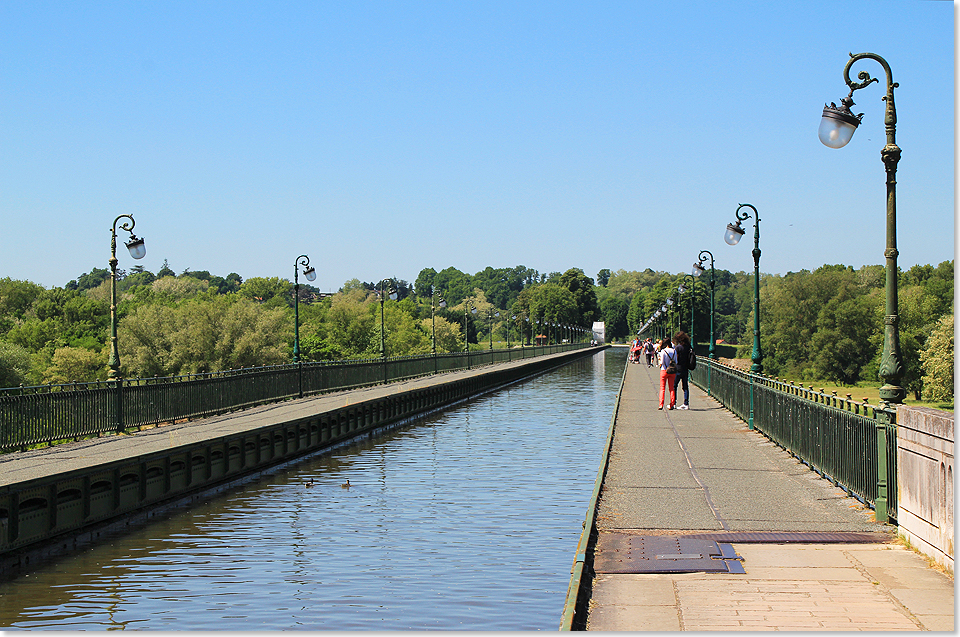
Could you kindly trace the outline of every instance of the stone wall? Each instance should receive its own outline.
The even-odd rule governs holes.
[[[954,413],[927,408],[899,406],[897,413],[897,446],[898,532],[915,547],[941,564],[952,573],[954,569]]]

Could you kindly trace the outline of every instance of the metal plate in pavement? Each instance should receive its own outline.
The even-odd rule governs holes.
[[[730,544],[721,544],[713,540],[675,536],[643,536],[618,533],[600,533],[594,553],[594,571],[598,573],[667,573],[702,572],[744,573],[741,560]]]

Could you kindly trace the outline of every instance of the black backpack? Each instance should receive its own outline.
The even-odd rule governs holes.
[[[697,359],[696,355],[692,346],[689,349],[687,369],[691,370],[695,369],[697,363]]]

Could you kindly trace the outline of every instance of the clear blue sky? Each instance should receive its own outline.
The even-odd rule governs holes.
[[[391,276],[413,281],[423,267],[465,270],[524,265],[546,273],[580,266],[590,277],[602,269],[687,271],[701,249],[712,250],[719,268],[752,271],[752,226],[738,247],[724,245],[721,234],[740,202],[759,208],[763,273],[783,273],[834,264],[883,264],[885,204],[883,88],[875,83],[854,96],[864,121],[848,147],[832,151],[817,140],[822,105],[848,94],[841,75],[850,52],[873,51],[889,61],[897,88],[899,265],[940,262],[954,257],[954,4],[937,0],[563,3],[335,2],[6,2],[0,3],[0,274],[54,287],[108,262],[110,225],[118,214],[133,213],[149,253],[138,263],[120,248],[120,267],[173,268],[292,279],[296,255],[310,254],[322,291],[335,290],[351,277],[369,281]],[[883,79],[881,66],[865,60],[853,68]]]

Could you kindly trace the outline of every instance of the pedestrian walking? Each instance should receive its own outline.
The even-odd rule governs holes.
[[[674,337],[675,348],[677,355],[677,372],[674,382],[674,396],[676,396],[678,388],[682,381],[683,397],[683,402],[678,409],[685,410],[689,409],[689,388],[688,379],[689,373],[688,364],[691,347],[689,335],[682,331],[678,331]]]
[[[643,350],[646,360],[647,366],[652,368],[652,361],[654,352],[654,348],[652,340],[649,336],[644,343]]]
[[[676,401],[676,390],[675,377],[677,373],[677,353],[673,346],[670,338],[665,338],[661,341],[659,350],[660,364],[660,382],[659,405],[658,410],[662,410],[664,406],[665,394],[668,390],[670,396],[668,409],[675,409]]]

